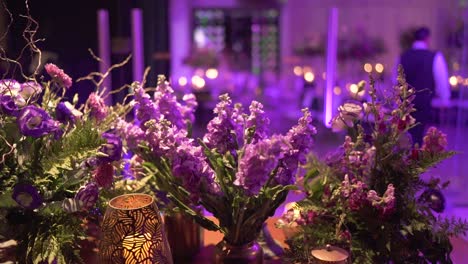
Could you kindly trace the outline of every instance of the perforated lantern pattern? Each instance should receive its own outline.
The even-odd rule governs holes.
[[[141,194],[130,194],[116,197],[110,201],[104,217],[101,229],[102,235],[99,249],[100,263],[123,263],[127,264],[154,263],[166,264],[167,263],[172,263],[172,258],[167,239],[165,235],[163,223],[157,207],[152,196]]]

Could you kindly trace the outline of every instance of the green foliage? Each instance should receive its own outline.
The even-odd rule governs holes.
[[[287,255],[291,262],[308,263],[311,249],[328,244],[339,246],[351,252],[352,263],[452,263],[450,255],[452,248],[450,237],[466,234],[468,224],[465,220],[438,216],[432,211],[440,209],[440,205],[424,198],[422,193],[428,191],[437,194],[449,185],[434,177],[428,181],[421,179],[421,174],[445,159],[452,157],[454,152],[445,150],[447,137],[434,128],[429,129],[422,146],[414,145],[407,141],[407,131],[416,125],[410,115],[413,111],[411,102],[415,92],[405,83],[404,76],[400,75],[399,84],[395,89],[393,96],[379,100],[371,79],[370,94],[373,100],[360,108],[355,106],[349,110],[361,109],[362,113],[357,111],[350,113],[345,106],[334,120],[349,125],[346,140],[336,156],[330,155],[326,162],[310,156],[308,166],[309,174],[302,183],[308,196],[297,204],[304,215],[312,213],[313,218],[304,220],[305,224],[301,225],[298,234],[288,241],[290,249]]]
[[[77,123],[75,127],[60,139],[52,142],[49,146],[45,146],[46,148],[41,161],[41,165],[46,173],[56,175],[64,171],[71,171],[76,169],[79,162],[91,156],[95,156],[98,154],[97,149],[106,141],[101,138],[101,132],[95,127],[95,123],[90,120],[85,120],[87,121]]]

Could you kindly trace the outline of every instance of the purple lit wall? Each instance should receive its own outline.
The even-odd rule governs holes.
[[[143,52],[144,54],[143,35],[143,17],[142,10],[138,8],[131,9],[132,31],[132,58],[133,80],[136,81],[142,82],[142,79],[144,70],[144,57]]]
[[[329,13],[328,30],[327,53],[326,70],[326,85],[325,98],[324,113],[324,117],[323,121],[325,126],[329,127],[331,126],[330,122],[332,118],[333,96],[333,90],[335,83],[337,52],[338,25],[338,9],[335,7],[331,8]]]

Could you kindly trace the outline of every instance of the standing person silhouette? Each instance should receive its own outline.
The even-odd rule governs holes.
[[[441,52],[429,50],[430,36],[430,30],[426,27],[421,27],[414,32],[414,41],[411,48],[401,54],[399,63],[402,65],[407,83],[416,90],[416,95],[413,102],[416,110],[412,115],[419,124],[409,131],[412,136],[414,143],[418,143],[421,146],[426,127],[431,120],[432,107],[431,104],[435,94],[439,98],[443,107],[448,106],[450,101],[450,90],[448,80],[448,69],[444,58]]]

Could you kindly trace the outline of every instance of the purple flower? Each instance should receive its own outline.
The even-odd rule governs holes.
[[[21,94],[21,84],[15,80],[11,79],[8,79],[4,80],[0,80],[0,95],[6,95],[11,96],[11,97],[17,106],[21,107],[26,105],[26,101]]]
[[[114,167],[109,163],[104,163],[100,165],[99,165],[94,172],[94,179],[97,184],[99,187],[108,188],[112,186],[114,174]]]
[[[256,101],[252,101],[252,102],[249,108],[250,114],[246,120],[246,133],[248,134],[253,133],[250,135],[244,135],[251,139],[251,143],[255,143],[267,137],[268,133],[268,127],[270,120],[266,116],[263,110],[263,105]],[[248,141],[245,137],[244,140],[246,142]]]
[[[161,114],[174,125],[178,128],[186,128],[186,121],[183,115],[187,115],[190,108],[186,109],[178,102],[173,90],[168,84],[167,82],[163,82],[157,86],[154,95],[154,102],[158,109]],[[190,98],[185,98],[190,101]],[[188,102],[193,103],[194,102]]]
[[[197,109],[198,103],[194,94],[185,94],[182,99],[183,100],[185,104],[182,108],[181,111],[182,115],[185,120],[189,120],[192,124],[195,120],[195,116],[194,115],[196,107]]]
[[[70,88],[72,84],[72,80],[70,76],[69,76],[61,69],[54,64],[50,63],[49,63],[44,66],[46,71],[53,79],[54,80],[66,88]]]
[[[111,162],[120,160],[122,157],[122,143],[121,139],[117,135],[110,133],[103,133],[102,136],[107,142],[100,148],[100,152],[101,152],[107,155],[105,157],[101,157],[99,158],[100,162]]]
[[[189,145],[193,143],[193,139],[187,138],[187,131],[183,129],[178,129],[168,121],[164,119],[162,119],[157,122],[147,122],[148,128],[145,135],[147,141],[150,147],[153,154],[157,157],[165,156],[171,160],[174,156],[178,147],[182,145]]]
[[[312,124],[312,119],[311,114],[308,109],[303,109],[303,117],[300,118],[297,125],[291,128],[288,132],[286,136],[288,141],[291,145],[293,149],[298,151],[298,157],[300,163],[306,163],[306,156],[311,150],[314,142],[312,137],[317,133],[316,129]]]
[[[80,187],[80,188],[74,198],[75,200],[79,202],[80,208],[81,210],[86,211],[90,210],[95,204],[97,202],[99,193],[99,188],[97,184],[93,182],[89,182],[84,186]]]
[[[383,215],[387,215],[392,213],[395,209],[395,202],[396,200],[394,194],[395,189],[392,183],[387,186],[387,189],[383,196],[383,201],[385,205],[383,209]]]
[[[418,200],[418,201],[427,205],[433,210],[438,213],[442,213],[444,211],[445,207],[445,198],[441,191],[437,189],[431,188],[427,188],[421,195]]]
[[[116,130],[119,135],[126,141],[126,145],[131,149],[137,148],[139,144],[145,137],[145,132],[138,126],[127,122],[121,119],[119,119],[116,126]]]
[[[150,120],[157,120],[159,119],[161,114],[160,113],[158,108],[156,104],[151,100],[149,95],[145,93],[144,89],[141,87],[135,90],[134,100],[135,100],[136,117],[141,124],[143,129],[145,128],[145,123]]]
[[[427,130],[426,134],[423,139],[423,144],[421,148],[421,150],[431,153],[435,154],[440,153],[445,151],[447,146],[447,136],[436,128],[437,127],[431,127]]]
[[[367,200],[367,195],[365,190],[366,186],[363,182],[359,181],[358,181],[354,184],[353,185],[353,189],[349,196],[348,200],[348,204],[349,208],[353,211],[356,211],[360,209],[366,204]]]
[[[8,115],[16,116],[18,114],[19,110],[19,109],[12,97],[9,95],[1,95],[0,93],[0,111],[5,114]]]
[[[33,186],[29,184],[16,184],[13,190],[12,198],[22,207],[26,209],[30,209],[32,210],[37,208],[41,206],[42,202],[42,198],[39,193],[37,189]]]
[[[0,93],[3,94],[7,94],[14,95],[18,93],[21,89],[21,85],[18,81],[11,79],[2,79],[4,80],[0,80]]]
[[[50,117],[48,113],[42,109],[33,105],[31,105],[22,109],[17,119],[18,125],[22,134],[26,136],[39,137],[59,130],[58,123]]]
[[[174,176],[182,181],[182,186],[190,192],[195,203],[198,202],[200,192],[208,192],[212,193],[215,192],[214,183],[214,173],[205,161],[201,147],[197,147],[190,144],[184,144],[179,146],[172,160],[172,173]]]
[[[29,81],[31,82],[26,82],[22,84],[21,85],[20,94],[23,98],[28,99],[35,95],[37,95],[41,93],[42,91],[42,86],[36,82],[35,82]]]
[[[69,121],[73,123],[82,116],[82,113],[76,109],[75,109],[73,105],[68,102],[60,102],[57,106],[55,111],[56,119],[61,122],[64,123]]]
[[[210,149],[216,148],[218,153],[223,154],[227,152],[234,153],[239,147],[243,132],[243,128],[241,122],[242,118],[239,107],[233,108],[231,100],[227,94],[219,96],[220,102],[215,106],[214,113],[218,115],[215,117],[208,123],[207,128],[208,132],[204,136],[203,140]]]
[[[254,195],[258,194],[261,188],[268,180],[272,171],[276,168],[280,159],[283,158],[284,154],[288,147],[284,137],[280,136],[274,136],[271,138],[265,139],[254,144],[249,144],[245,146],[245,151],[239,161],[238,171],[236,174],[236,179],[234,184],[242,187],[250,195]]]
[[[296,151],[289,151],[291,152],[285,154],[283,158],[279,160],[279,164],[277,172],[274,178],[275,182],[281,185],[287,185],[294,184],[295,180],[295,177],[299,166],[298,159],[298,152]]]
[[[91,93],[89,96],[86,104],[90,112],[90,116],[94,118],[98,121],[100,121],[106,118],[108,114],[108,108],[105,103],[103,99],[98,95],[95,93]]]

